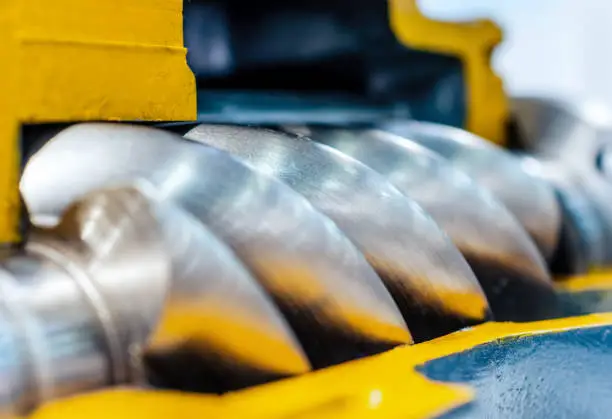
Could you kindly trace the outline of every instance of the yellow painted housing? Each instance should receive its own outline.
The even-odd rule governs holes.
[[[465,128],[495,143],[503,145],[505,138],[505,128],[509,113],[509,104],[501,80],[492,69],[490,63],[490,54],[502,38],[501,30],[492,22],[488,20],[460,23],[443,22],[430,19],[423,15],[418,8],[416,0],[389,0],[390,22],[394,33],[401,43],[410,48],[454,56],[462,60],[466,80],[467,100],[467,123]]]
[[[473,399],[474,391],[466,386],[434,382],[415,371],[416,367],[432,360],[468,350],[482,344],[511,337],[550,333],[579,328],[588,328],[612,324],[612,313],[528,323],[498,323],[492,322],[413,346],[404,346],[379,355],[318,371],[298,377],[221,396],[129,389],[119,389],[79,396],[48,404],[33,414],[31,419],[103,419],[109,417],[124,419],[208,418],[298,419],[315,418],[355,419],[364,418],[396,419],[436,417]]]
[[[19,126],[24,123],[65,122],[92,120],[172,121],[196,119],[196,91],[194,78],[186,63],[186,51],[183,45],[182,0],[2,0],[0,4],[0,63],[0,85],[3,93],[0,97],[0,165],[3,171],[0,183],[0,243],[18,241]]]

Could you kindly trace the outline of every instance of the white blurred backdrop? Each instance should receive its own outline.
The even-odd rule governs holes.
[[[612,1],[608,0],[420,0],[419,4],[425,14],[443,20],[465,20],[482,17],[491,18],[504,29],[504,42],[498,49],[494,57],[494,66],[502,76],[509,92],[519,94],[535,94],[565,99],[592,100],[612,106]]]

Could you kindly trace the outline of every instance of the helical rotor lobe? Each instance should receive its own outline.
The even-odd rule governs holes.
[[[231,247],[273,298],[297,335],[309,358],[316,368],[385,349],[398,344],[411,342],[411,337],[395,304],[378,277],[360,253],[332,222],[314,209],[305,199],[280,182],[260,174],[220,151],[187,141],[176,135],[159,130],[115,124],[79,124],[60,132],[29,160],[22,179],[21,189],[35,220],[47,218],[83,193],[103,186],[141,180],[146,181],[158,202],[170,202],[183,210],[199,223],[206,226]],[[206,260],[206,249],[192,244],[183,246],[182,234],[190,230],[172,227],[174,254],[191,252],[192,258],[182,258],[186,262],[197,263],[195,255]],[[223,294],[213,293],[207,305],[220,309],[219,319],[233,317],[245,310],[225,304]],[[226,283],[219,275],[206,279],[219,287]],[[47,194],[52,185],[67,185],[57,194]],[[242,302],[248,308],[248,298]]]
[[[550,260],[556,248],[561,224],[561,212],[553,189],[548,183],[529,175],[523,168],[519,159],[489,142],[469,132],[453,127],[423,122],[408,121],[385,124],[380,128],[416,142],[445,157],[488,190],[508,208],[528,232],[546,260]]]
[[[170,261],[166,256],[162,236],[148,200],[132,188],[122,188],[114,190],[100,190],[82,197],[69,205],[55,228],[33,229],[24,248],[11,250],[0,262],[0,308],[3,332],[0,353],[2,383],[0,390],[1,408],[10,415],[24,415],[45,401],[107,386],[133,382],[138,374],[138,367],[131,362],[130,354],[140,351],[160,315],[170,277]],[[126,257],[140,270],[120,268]],[[122,288],[116,284],[129,284]]]
[[[0,356],[12,360],[9,366],[0,366],[0,375],[25,378],[0,395],[4,410],[25,411],[45,400],[118,383],[137,382],[145,377],[156,386],[210,392],[233,390],[383,351],[399,344],[424,341],[492,318],[520,321],[556,316],[557,302],[540,250],[550,259],[558,240],[559,209],[545,182],[534,182],[526,191],[540,200],[526,204],[503,189],[525,184],[530,158],[499,157],[501,151],[423,123],[403,132],[405,138],[378,130],[319,127],[283,127],[278,130],[201,124],[182,137],[162,130],[128,125],[82,123],[54,133],[27,164],[20,187],[34,224],[27,246],[0,261],[0,289],[5,297],[0,303],[0,329],[12,338],[0,342]],[[54,358],[54,337],[43,333],[47,325],[61,321],[65,332],[87,349],[78,382],[64,381],[65,359]],[[14,399],[23,388],[36,388],[43,398]],[[63,290],[63,297],[54,301],[50,283]],[[499,164],[501,174],[490,175],[491,164]],[[521,167],[521,174],[512,179],[509,168]],[[47,354],[30,351],[36,345],[46,348]],[[542,216],[548,210],[548,220],[535,228]],[[544,158],[532,167],[545,167]]]
[[[558,303],[545,264],[534,243],[511,213],[491,194],[446,160],[427,149],[407,139],[383,131],[371,129],[346,129],[318,126],[303,127],[285,127],[285,129],[303,135],[330,146],[364,163],[384,176],[401,191],[421,205],[450,237],[469,263],[485,292],[497,320],[532,320],[558,315]]]
[[[612,213],[608,210],[612,204],[612,186],[609,167],[610,145],[612,141],[612,112],[600,103],[584,101],[568,102],[542,98],[521,97],[512,99],[512,109],[517,125],[520,145],[523,151],[528,153],[527,161],[538,161],[544,168],[536,174],[554,185],[560,197],[564,213],[564,231],[566,236],[562,240],[568,254],[580,259],[566,268],[568,274],[583,273],[593,268],[600,269],[612,264]]]
[[[349,157],[330,148],[293,135],[265,129],[212,125],[200,125],[187,133],[186,138],[224,150],[247,162],[261,172],[278,178],[306,197],[316,208],[331,218],[361,250],[387,286],[401,310],[416,341],[423,341],[487,319],[489,314],[488,304],[468,264],[448,238],[419,206],[401,193],[381,176],[366,166]]]

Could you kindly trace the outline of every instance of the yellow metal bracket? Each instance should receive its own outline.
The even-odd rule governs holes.
[[[501,30],[492,22],[488,20],[460,23],[443,22],[430,19],[421,13],[415,0],[389,0],[390,23],[393,31],[400,42],[410,48],[451,55],[462,60],[466,80],[467,96],[467,130],[503,146],[505,127],[509,111],[509,103],[504,91],[502,81],[493,71],[490,64],[490,54],[502,38]]]
[[[19,167],[19,126],[26,123],[63,122],[91,120],[191,120],[196,118],[196,95],[195,80],[186,63],[186,51],[183,45],[182,0],[58,0],[51,2],[44,0],[5,0],[0,3],[0,63],[0,85],[3,93],[0,98],[0,167],[3,171],[0,181],[0,243],[19,241],[18,229],[19,197],[18,193]]]

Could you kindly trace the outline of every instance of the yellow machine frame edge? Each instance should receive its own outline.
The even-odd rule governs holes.
[[[7,0],[0,3],[0,37],[3,41],[0,51],[0,83],[3,93],[0,99],[0,165],[3,171],[0,183],[0,243],[18,242],[19,202],[18,181],[20,175],[19,128],[23,123],[72,122],[94,120],[119,120],[164,121],[193,120],[196,116],[196,95],[195,80],[186,62],[186,50],[183,45],[182,0],[57,0],[53,2],[42,0]]]
[[[503,145],[505,140],[505,128],[509,113],[509,103],[501,80],[492,69],[490,61],[491,51],[502,41],[502,32],[492,21],[484,20],[462,23],[436,21],[424,16],[419,9],[416,0],[389,0],[390,25],[399,41],[411,48],[451,55],[462,60],[466,80],[467,100],[467,129],[497,144]]]
[[[99,419],[110,417],[136,419],[165,419],[169,417],[193,418],[200,417],[269,419],[344,418],[416,419],[436,417],[468,402],[474,398],[473,390],[465,386],[432,381],[419,374],[414,368],[435,359],[469,350],[479,345],[509,338],[559,332],[579,328],[587,328],[612,325],[612,313],[526,323],[487,323],[417,345],[400,347],[385,353],[321,370],[294,378],[220,396],[137,389],[117,389],[82,395],[48,404],[33,414],[30,419],[82,418]]]

